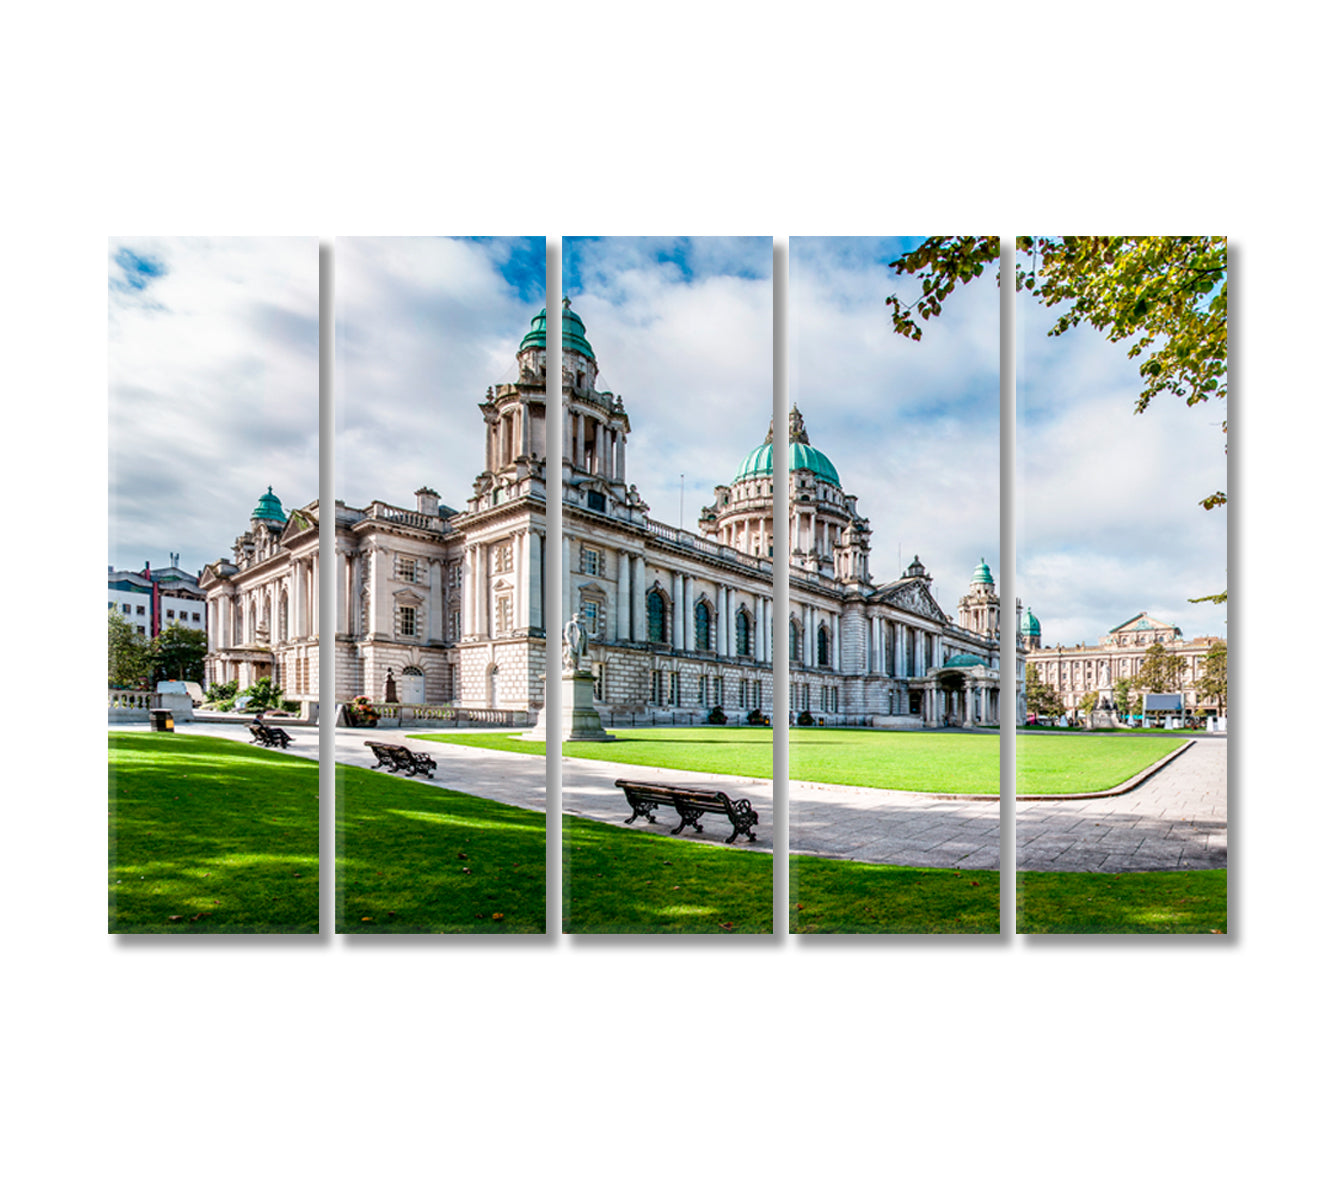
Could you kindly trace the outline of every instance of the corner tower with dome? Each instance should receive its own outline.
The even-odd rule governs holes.
[[[789,413],[788,563],[775,564],[773,429],[747,454],[690,531],[654,519],[634,483],[630,402],[603,386],[603,372],[585,324],[566,299],[563,305],[560,360],[562,403],[559,473],[547,459],[547,387],[550,331],[544,309],[519,336],[514,378],[490,385],[479,402],[481,445],[470,493],[445,504],[431,486],[420,486],[409,504],[377,499],[357,508],[339,501],[334,516],[334,609],[321,614],[318,602],[318,504],[285,515],[272,489],[261,498],[235,556],[208,567],[211,630],[221,631],[209,659],[209,680],[273,675],[288,695],[312,701],[319,695],[317,646],[321,635],[334,639],[335,697],[396,701],[406,714],[449,706],[486,719],[530,724],[543,700],[547,633],[578,612],[588,636],[587,656],[602,717],[695,722],[718,706],[732,723],[772,717],[775,652],[787,638],[790,711],[826,721],[898,727],[997,724],[999,713],[999,601],[990,567],[980,561],[954,620],[938,605],[927,569],[916,555],[900,578],[880,583],[870,575],[871,526],[830,458],[816,447],[800,410]],[[562,613],[545,611],[543,577],[559,563]],[[547,505],[558,497],[563,506],[563,542],[548,545]],[[789,574],[788,610],[775,612],[775,569]]]

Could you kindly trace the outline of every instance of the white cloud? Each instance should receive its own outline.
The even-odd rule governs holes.
[[[1220,592],[1227,583],[1227,508],[1204,511],[1198,501],[1226,485],[1222,408],[1206,404],[1188,408],[1177,398],[1160,396],[1140,415],[1133,410],[1141,387],[1136,362],[1126,359],[1126,343],[1110,344],[1099,331],[1082,327],[1054,339],[1046,336],[1055,314],[1021,297],[1018,310],[1017,544],[1021,595],[1042,623],[1044,644],[1092,642],[1141,610],[1181,626],[1187,636],[1224,633],[1225,608],[1188,604],[1188,598]]]
[[[168,552],[180,552],[182,567],[192,570],[227,553],[258,498],[271,484],[286,506],[309,502],[318,494],[318,248],[315,238],[113,238],[109,248],[109,331],[110,563],[121,568],[166,564]],[[156,274],[126,269],[131,256],[155,265]]]

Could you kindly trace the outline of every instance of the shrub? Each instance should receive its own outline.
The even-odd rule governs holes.
[[[759,708],[755,708],[750,711],[747,716],[748,723],[753,726],[758,725],[763,725],[765,722],[763,714]]]
[[[239,685],[237,681],[231,680],[224,682],[210,684],[206,692],[206,700],[215,703],[234,699],[237,694]]]
[[[260,677],[244,693],[239,694],[247,698],[244,707],[246,711],[262,711],[281,706],[282,700],[281,688],[276,687],[270,677]]]
[[[798,726],[814,726],[815,720],[809,710],[804,710],[798,715],[797,722]]]
[[[727,717],[723,709],[720,705],[715,705],[709,712],[706,719],[708,724],[719,725],[727,724]]]

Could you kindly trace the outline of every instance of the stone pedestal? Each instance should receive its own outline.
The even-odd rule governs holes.
[[[605,731],[593,703],[593,676],[590,671],[576,670],[562,674],[561,741],[609,741],[617,739]],[[547,711],[545,706],[539,711],[534,728],[521,736],[526,740],[547,740]]]

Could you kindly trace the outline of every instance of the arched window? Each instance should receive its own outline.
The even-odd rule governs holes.
[[[794,619],[789,622],[789,658],[791,663],[799,663],[801,656],[801,639],[799,623]]]
[[[695,649],[703,651],[711,650],[711,614],[709,606],[705,600],[701,599],[695,604]]]
[[[646,602],[647,632],[648,640],[654,642],[664,642],[668,641],[667,634],[666,606],[662,593],[655,589],[648,593]]]
[[[748,613],[743,609],[736,612],[735,649],[737,655],[749,657],[752,653],[751,640],[751,620]]]
[[[830,641],[828,627],[822,623],[817,630],[817,662],[819,666],[830,666]]]

